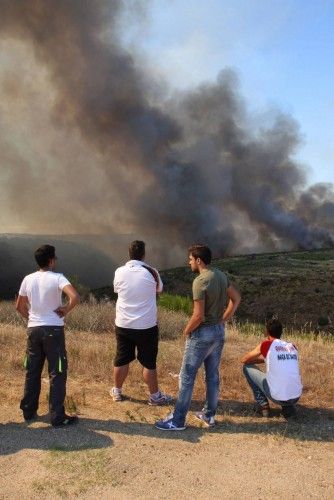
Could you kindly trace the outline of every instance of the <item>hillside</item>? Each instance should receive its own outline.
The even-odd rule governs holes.
[[[18,292],[21,281],[25,275],[36,270],[36,264],[34,258],[34,251],[41,245],[47,243],[55,246],[58,257],[57,270],[63,273],[73,281],[78,281],[83,285],[89,287],[96,287],[102,285],[107,281],[111,283],[116,265],[113,259],[104,252],[93,246],[88,238],[72,235],[54,235],[0,234],[0,300],[12,300]]]
[[[334,316],[333,312],[334,298],[334,249],[256,254],[215,259],[212,265],[224,271],[241,292],[242,300],[240,307],[237,312],[237,319],[243,322],[247,321],[263,323],[268,316],[277,315],[287,326],[308,331],[313,330],[334,333]],[[164,292],[171,294],[191,297],[191,286],[194,275],[188,266],[160,271],[164,285]],[[98,300],[106,296],[115,301],[116,297],[111,287],[107,286],[92,291]]]
[[[288,325],[300,328],[333,331],[334,317],[333,313],[334,297],[334,249],[320,250],[246,255],[213,260],[213,265],[226,272],[230,279],[238,288],[242,295],[242,302],[236,316],[241,320],[257,321],[263,322],[266,317],[276,314]],[[162,277],[165,286],[164,290],[170,294],[191,295],[191,284],[194,276],[188,267],[183,267],[162,271]]]

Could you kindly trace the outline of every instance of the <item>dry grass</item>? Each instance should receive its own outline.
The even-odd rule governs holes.
[[[32,489],[35,495],[40,495],[44,498],[56,497],[59,498],[71,498],[78,497],[86,493],[93,486],[97,484],[101,487],[106,485],[115,486],[120,483],[120,478],[122,479],[120,472],[111,461],[106,449],[90,450],[79,450],[66,453],[66,448],[57,448],[51,450],[41,463],[53,475],[45,479],[44,477],[34,481],[32,484]]]
[[[91,304],[89,303],[82,303],[71,312],[66,320],[66,327],[67,331],[81,331],[100,334],[114,331],[115,313],[115,303],[111,301]],[[159,314],[160,336],[163,339],[171,339],[178,338],[183,329],[187,319],[187,315],[182,312],[172,312],[164,308],[159,308]],[[12,326],[25,326],[25,322],[16,311],[14,302],[8,301],[4,301],[0,303],[0,324],[4,324]]]
[[[97,305],[82,304],[71,313],[67,320],[67,347],[70,363],[71,376],[97,381],[111,379],[110,375],[114,353],[114,327],[115,305],[111,302]],[[305,387],[304,396],[309,404],[329,400],[333,392],[334,384],[332,355],[334,351],[334,344],[330,338],[320,336],[316,338],[298,333],[288,332],[289,339],[297,343],[299,347],[302,364],[303,378]],[[242,353],[258,343],[262,337],[261,327],[253,324],[240,327],[232,323],[228,328],[228,340],[224,353],[222,368],[223,385],[228,397],[236,392],[240,392],[241,380],[239,360]],[[1,365],[13,375],[21,370],[25,346],[24,324],[15,311],[11,302],[2,302],[0,306],[0,323]],[[164,372],[177,372],[181,363],[183,351],[182,331],[187,319],[184,313],[160,309],[159,320],[161,340],[160,357],[160,370],[165,378]],[[162,342],[166,340],[175,340],[175,342]]]
[[[16,313],[14,301],[0,301],[0,324],[3,324],[17,326],[24,326],[25,324],[24,320],[22,319],[20,315]]]
[[[133,401],[126,406],[122,405],[115,410],[110,400],[108,392],[112,382],[112,370],[115,347],[113,330],[112,326],[114,309],[111,303],[97,306],[84,305],[77,309],[76,316],[72,315],[70,326],[67,330],[67,347],[69,363],[69,371],[67,405],[68,410],[82,412],[89,408],[93,408],[106,418],[113,412],[118,412],[119,419],[127,421],[153,422],[155,418],[165,414],[166,409],[158,408],[152,412],[148,412],[145,404],[147,395],[146,387],[141,378],[141,369],[139,363],[133,363],[124,389]],[[332,432],[334,381],[334,343],[326,338],[302,338],[290,334],[289,338],[296,342],[299,348],[304,391],[300,402],[302,426],[297,427],[300,438],[316,434],[325,437]],[[251,411],[252,403],[251,393],[243,377],[239,360],[243,353],[256,345],[260,340],[259,334],[253,330],[247,335],[241,334],[236,325],[229,325],[226,344],[221,367],[221,401],[219,407],[219,414],[224,416],[224,422],[229,425],[236,425],[254,418]],[[25,328],[12,322],[0,325],[0,361],[2,368],[0,378],[0,404],[4,406],[9,405],[18,405],[22,392],[24,376],[23,361],[25,349]],[[177,395],[178,385],[177,374],[181,366],[184,344],[181,334],[186,318],[183,314],[164,310],[160,314],[160,323],[162,334],[159,351],[158,369],[161,388],[173,395]],[[203,373],[200,373],[195,384],[194,395],[194,408],[200,407],[205,391]],[[47,412],[48,379],[46,370],[43,375],[40,413]],[[83,324],[91,330],[85,331],[74,328],[75,323],[79,326]]]

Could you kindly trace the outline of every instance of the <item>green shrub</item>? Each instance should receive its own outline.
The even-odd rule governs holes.
[[[158,301],[158,305],[163,308],[173,311],[179,311],[183,312],[188,315],[191,315],[193,306],[193,303],[190,297],[177,295],[167,294],[165,293],[160,295]]]

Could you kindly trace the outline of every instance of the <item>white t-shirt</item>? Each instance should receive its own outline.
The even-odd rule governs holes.
[[[27,297],[30,306],[29,313],[28,327],[41,326],[64,326],[64,319],[59,317],[54,311],[62,305],[61,298],[63,288],[71,283],[61,274],[50,271],[38,271],[26,276],[23,280],[18,295]]]
[[[114,284],[114,290],[118,295],[116,306],[116,314],[115,323],[118,327],[134,329],[145,329],[153,327],[157,324],[157,316],[156,293],[162,291],[163,285],[160,277],[157,271],[156,271],[159,282],[159,287],[150,272],[144,268],[145,262],[134,260],[130,260],[126,264],[115,271]]]
[[[265,359],[266,365],[266,377],[272,397],[278,401],[286,401],[300,397],[302,390],[302,386],[299,369],[298,351],[295,345],[280,339],[266,340],[261,344],[261,352]]]

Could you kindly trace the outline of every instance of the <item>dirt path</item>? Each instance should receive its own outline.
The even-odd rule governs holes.
[[[161,433],[151,425],[157,417],[166,414],[166,408],[154,408],[151,413],[147,406],[138,401],[119,404],[110,419],[106,419],[106,410],[85,408],[79,425],[70,429],[51,429],[44,417],[29,425],[23,423],[18,411],[7,407],[1,412],[0,437],[1,448],[0,461],[0,498],[64,498],[68,497],[117,499],[196,498],[316,498],[327,499],[334,498],[334,449],[330,437],[333,428],[331,419],[322,424],[329,427],[317,439],[316,432],[308,439],[303,430],[302,440],[298,424],[282,422],[279,417],[259,422],[256,418],[219,416],[217,428],[210,430],[202,428],[190,417],[190,426],[185,432]]]

